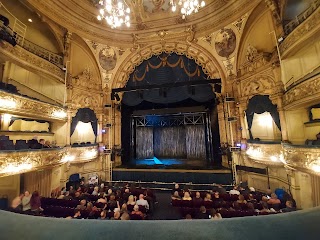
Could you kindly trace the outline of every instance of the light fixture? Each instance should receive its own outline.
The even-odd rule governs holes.
[[[54,111],[52,114],[53,117],[55,117],[63,119],[67,117],[67,115],[66,111],[60,110],[58,111]]]
[[[182,19],[185,19],[186,16],[191,14],[194,13],[198,12],[198,11],[200,8],[205,6],[205,1],[202,0],[200,3],[198,0],[170,0],[170,4],[172,7],[172,11],[174,12],[179,8],[182,15]]]
[[[104,19],[111,28],[115,28],[119,27],[123,24],[124,24],[128,27],[130,27],[130,9],[125,2],[126,1],[116,0],[100,0],[99,3],[101,7],[99,11],[99,15],[97,17],[98,20],[101,21]]]
[[[34,21],[30,18],[27,20],[32,23]]]
[[[13,100],[5,98],[0,98],[0,106],[6,108],[11,108],[9,109],[16,108],[16,102]]]

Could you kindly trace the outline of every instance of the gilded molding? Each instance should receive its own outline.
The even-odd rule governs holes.
[[[159,42],[155,42],[152,44],[143,44],[139,41],[138,47],[131,52],[123,62],[122,62],[113,78],[113,88],[123,87],[127,82],[131,73],[133,72],[135,68],[141,64],[144,60],[148,60],[150,58],[154,55],[157,55],[163,52],[168,53],[176,53],[179,55],[184,55],[190,59],[194,59],[197,64],[202,67],[203,72],[212,78],[220,78],[225,79],[223,71],[221,67],[215,58],[205,49],[194,42],[187,42],[185,38],[184,41],[177,41],[171,42],[167,41]]]
[[[93,160],[97,158],[99,154],[97,146],[91,146],[87,147],[81,147],[73,148],[69,147],[46,150],[23,151],[11,152],[0,152],[0,177],[23,173],[51,167],[63,164],[64,163],[84,163]]]
[[[283,58],[292,50],[296,48],[299,44],[303,44],[303,42],[305,47],[305,41],[314,33],[318,31],[319,31],[320,21],[320,7],[318,7],[318,9],[308,18],[302,23],[293,30],[284,40],[280,45],[280,49],[281,57]]]
[[[64,73],[62,69],[53,64],[46,60],[39,57],[32,53],[17,45],[14,47],[8,43],[4,42],[2,47],[0,47],[0,54],[2,54],[7,57],[12,61],[18,62],[18,63],[22,64],[27,67],[33,69],[38,72],[48,75],[58,80],[59,81],[64,83]]]
[[[280,159],[282,148],[281,144],[256,144],[248,143],[247,145],[247,149],[245,155],[248,158],[255,162],[267,165],[279,166],[283,166],[283,162]]]
[[[309,79],[291,88],[285,93],[283,98],[284,108],[287,109],[293,108],[294,106],[307,102],[311,102],[320,97],[320,76],[317,76],[317,77]]]
[[[0,100],[2,104],[0,106],[0,112],[8,113],[25,116],[29,116],[43,119],[54,120],[59,120],[66,121],[66,111],[64,108],[35,100],[24,97],[6,92],[0,91]]]

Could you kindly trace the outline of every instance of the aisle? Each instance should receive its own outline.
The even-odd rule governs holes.
[[[171,201],[171,192],[169,191],[159,191],[155,192],[157,199],[158,203],[156,205],[155,203],[154,211],[150,219],[157,220],[175,220],[180,219],[180,214],[178,209],[172,207],[170,203]]]

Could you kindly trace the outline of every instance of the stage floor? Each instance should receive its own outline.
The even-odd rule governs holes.
[[[162,158],[152,157],[154,158],[144,159],[138,159],[132,160],[130,165],[141,166],[154,166],[155,168],[159,168],[163,167],[166,168],[182,166],[189,167],[198,167],[202,168],[207,166],[207,160],[205,159],[186,159],[166,158]]]

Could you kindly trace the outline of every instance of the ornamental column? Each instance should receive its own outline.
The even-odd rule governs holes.
[[[279,115],[281,130],[282,141],[287,142],[288,140],[288,136],[286,120],[285,115],[284,109],[283,106],[282,95],[283,94],[272,97],[272,102],[277,105],[277,108]]]

